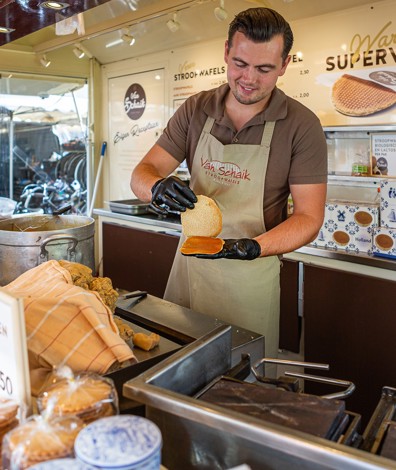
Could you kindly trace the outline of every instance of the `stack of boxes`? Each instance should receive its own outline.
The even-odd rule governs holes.
[[[312,242],[312,246],[330,248],[355,253],[364,253],[396,258],[396,180],[381,180],[380,191],[380,204],[350,202],[334,200],[330,200],[326,202],[324,222],[316,239]]]
[[[373,233],[373,253],[387,256],[392,258],[396,258],[396,180],[382,180],[380,188],[380,226],[375,229]]]
[[[324,222],[317,237],[312,244],[316,247],[322,247],[345,250],[349,252],[359,253],[361,252],[372,253],[372,239],[374,229],[378,227],[379,221],[379,209],[378,205],[365,203],[359,204],[340,201],[328,201],[326,204]]]

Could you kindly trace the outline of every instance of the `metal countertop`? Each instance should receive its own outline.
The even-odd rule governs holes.
[[[315,247],[308,245],[295,251],[294,254],[299,254],[308,255],[321,258],[347,262],[365,266],[373,267],[387,270],[396,271],[396,260],[381,258],[363,253],[355,254],[340,250],[335,250]],[[113,212],[107,209],[95,209],[94,214],[100,216],[138,223],[150,226],[161,227],[165,229],[170,229],[176,233],[181,231],[180,217],[176,215],[171,215],[164,218],[154,214],[140,215],[129,215]],[[288,254],[285,254],[285,259],[288,259]]]

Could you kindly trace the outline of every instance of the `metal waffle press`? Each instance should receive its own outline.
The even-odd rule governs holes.
[[[267,363],[286,364],[290,366],[301,366],[306,368],[327,369],[329,365],[303,362],[286,361],[264,358],[257,362],[251,369],[258,382],[251,383],[240,380],[234,377],[236,368],[232,369],[228,374],[218,377],[197,394],[196,398],[224,407],[230,410],[249,415],[267,422],[278,424],[337,442],[341,439],[344,444],[351,445],[359,439],[358,428],[361,416],[348,413],[345,408],[345,402],[340,399],[349,396],[356,387],[350,382],[297,373],[285,372],[285,377],[274,379],[259,375],[258,370],[262,364]],[[345,391],[323,396],[305,394],[300,391],[297,378],[319,381],[325,381],[334,385],[347,387]],[[295,380],[289,380],[292,375]],[[242,360],[249,360],[246,356]]]

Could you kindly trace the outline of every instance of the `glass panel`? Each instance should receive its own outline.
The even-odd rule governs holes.
[[[86,214],[87,189],[88,87],[83,79],[67,79],[54,77],[3,73],[0,77],[0,197],[14,200],[16,204],[14,213],[36,212],[43,213],[51,213],[70,205],[72,213]],[[2,213],[0,204],[0,218]]]

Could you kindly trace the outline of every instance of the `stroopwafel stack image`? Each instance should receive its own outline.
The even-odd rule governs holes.
[[[336,110],[341,113],[348,116],[367,116],[389,108],[396,104],[396,91],[373,81],[364,79],[348,74],[343,74],[334,84],[332,90],[332,101]]]

